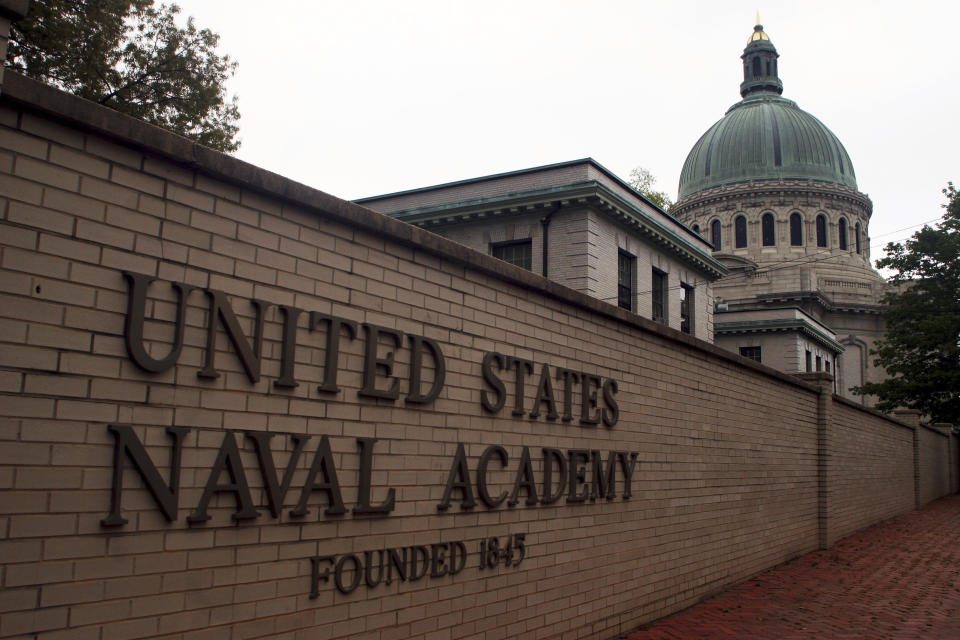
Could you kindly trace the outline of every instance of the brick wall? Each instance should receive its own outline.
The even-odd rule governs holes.
[[[7,73],[0,110],[0,522],[3,600],[0,637],[85,638],[611,638],[818,546],[820,417],[818,389],[453,243],[201,148]],[[578,450],[637,454],[628,500],[619,466],[615,495],[528,505],[529,488],[518,493],[519,504],[462,508],[465,489],[455,489],[449,509],[438,509],[462,443],[473,493],[483,453],[498,445],[487,458],[488,494],[512,493],[526,446],[537,485],[544,479],[543,448],[557,449],[577,462]],[[619,418],[612,427],[531,415],[543,365],[616,380]],[[390,582],[362,575],[355,590],[312,578],[313,568],[332,570],[350,588],[355,559],[401,548],[454,549],[461,542],[467,553],[462,571]],[[182,348],[175,366],[152,374],[135,365],[124,337],[133,275],[125,281],[123,270],[156,278],[144,296],[144,358],[162,359],[172,348],[180,303],[172,282],[197,287],[185,297]],[[483,409],[481,361],[492,351],[535,363],[516,416],[513,371],[500,372],[510,398],[497,413]],[[432,339],[443,352],[447,375],[438,397],[422,404],[403,399],[411,389],[412,351],[410,335]],[[888,419],[845,405],[843,428],[879,452],[862,460],[862,468],[882,478],[875,461],[896,448]],[[910,483],[898,475],[887,491],[849,491],[860,527],[885,515]],[[264,310],[258,380],[252,379],[218,316],[233,310],[242,341],[255,342],[258,313],[253,298]],[[321,313],[357,323],[355,339],[341,331],[336,392],[325,392],[328,324]],[[515,539],[525,535],[525,558],[481,569],[481,541]],[[137,440],[157,469],[156,498],[119,443]],[[258,443],[270,446],[275,492],[289,471],[290,488],[275,516]],[[362,396],[369,367],[381,393],[398,379],[399,399]],[[294,356],[283,353],[285,319],[298,307]],[[371,353],[365,342],[374,326],[404,334],[396,345],[385,335]],[[177,429],[182,433],[178,492],[169,484]],[[169,522],[160,507],[165,489],[179,497]],[[438,375],[433,356],[424,355],[424,388]],[[390,502],[388,514],[357,514],[355,507]],[[586,471],[575,492],[594,486],[591,463],[574,462]],[[295,366],[296,387],[281,386],[285,364]],[[217,291],[225,293],[228,311],[209,313]],[[326,513],[336,503],[332,485],[340,487],[345,514]],[[201,377],[212,356],[219,377]],[[319,490],[302,492],[312,473]],[[363,447],[373,447],[369,466],[362,462]],[[577,409],[582,401],[579,385],[570,396]],[[116,482],[116,451],[124,472]]]
[[[949,489],[950,494],[960,492],[960,437],[954,432],[950,437],[950,450],[948,462],[950,473],[951,483]]]
[[[827,481],[830,515],[830,542],[835,541],[869,525],[908,511],[914,507],[913,473],[913,429],[893,420],[883,420],[851,403],[837,398],[833,405],[830,435],[830,447],[831,459]],[[883,496],[882,500],[873,499],[873,494]]]
[[[950,436],[936,429],[927,427],[921,427],[917,430],[918,440],[919,486],[918,492],[919,500],[918,507],[951,492],[950,453]]]

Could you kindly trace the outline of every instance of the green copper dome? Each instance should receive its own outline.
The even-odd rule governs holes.
[[[777,53],[761,25],[757,25],[742,57],[744,62],[744,81],[741,85],[743,100],[735,105],[697,141],[685,161],[679,184],[679,199],[701,191],[723,185],[756,180],[810,179],[844,185],[856,189],[856,178],[849,156],[837,137],[815,117],[799,108],[794,102],[781,97],[782,85],[777,73]]]

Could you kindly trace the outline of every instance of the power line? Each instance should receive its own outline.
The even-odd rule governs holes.
[[[873,239],[890,235],[915,228],[927,225],[928,224],[939,221],[942,218],[936,218],[927,221],[916,224],[900,229],[882,234],[872,236],[872,240]]]

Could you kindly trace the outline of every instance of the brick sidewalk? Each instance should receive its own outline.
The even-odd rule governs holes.
[[[933,502],[920,510],[883,522],[842,540],[828,550],[811,553],[735,587],[685,611],[663,619],[626,638],[632,640],[716,639],[785,640],[804,638],[831,639],[960,639],[960,494]]]

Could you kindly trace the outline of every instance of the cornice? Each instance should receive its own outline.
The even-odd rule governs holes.
[[[794,291],[767,293],[759,294],[751,298],[731,299],[724,300],[735,310],[740,311],[755,308],[768,308],[772,305],[778,305],[788,302],[809,301],[820,306],[827,313],[858,313],[870,315],[882,315],[888,307],[882,304],[852,303],[837,302],[821,291],[801,290]]]
[[[795,180],[784,179],[772,181],[753,181],[723,185],[695,193],[678,201],[674,210],[674,215],[680,217],[692,210],[701,207],[747,197],[760,197],[779,196],[782,201],[787,196],[798,197],[813,196],[860,207],[864,209],[868,218],[872,215],[872,203],[867,195],[847,186],[813,180]]]
[[[831,349],[837,353],[842,353],[845,349],[840,343],[819,331],[803,319],[770,319],[772,320],[725,322],[714,322],[714,336],[745,334],[784,332],[799,332],[825,347]]]
[[[729,270],[705,249],[698,248],[680,234],[630,203],[601,182],[591,180],[522,192],[392,212],[387,215],[430,231],[450,225],[485,221],[503,217],[538,213],[548,208],[581,206],[591,208],[663,249],[678,259],[693,266],[713,279],[717,279],[727,274]]]

